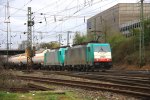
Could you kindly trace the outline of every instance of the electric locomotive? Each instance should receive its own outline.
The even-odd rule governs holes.
[[[66,57],[64,64],[66,65],[64,66],[68,68],[66,69],[75,70],[83,70],[81,71],[90,70],[103,69],[107,69],[111,68],[112,64],[112,59],[110,45],[106,43],[89,43],[85,45],[79,45],[71,47],[68,48],[65,55]]]
[[[64,65],[65,55],[65,51],[68,49],[65,47],[60,47],[62,48],[53,49],[49,51],[44,54],[44,68],[47,68],[51,70],[60,70],[64,69]]]

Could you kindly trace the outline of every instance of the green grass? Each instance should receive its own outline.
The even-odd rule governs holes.
[[[82,98],[78,98],[80,97],[74,94],[76,93],[72,92],[65,92],[65,94],[57,94],[53,92],[49,91],[45,91],[47,92],[37,92],[23,93],[14,93],[4,92],[0,92],[0,100],[83,100]]]
[[[17,94],[15,93],[4,92],[0,92],[0,100],[19,100],[17,98]]]

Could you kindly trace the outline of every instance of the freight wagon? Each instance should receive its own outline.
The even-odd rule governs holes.
[[[35,55],[32,59],[33,60],[33,64],[32,68],[35,69],[39,69],[44,68],[42,69],[59,70],[74,70],[83,71],[104,69],[108,69],[112,67],[112,59],[110,45],[107,43],[87,43],[89,44],[82,45],[78,45],[71,47],[62,47],[55,49],[53,49],[49,50],[49,49],[37,51]],[[20,54],[18,55],[17,55],[10,57],[8,61],[12,68],[16,67],[15,66],[19,67],[19,69],[23,69],[26,68],[27,60],[27,56],[26,58],[25,54]]]
[[[27,58],[25,54],[24,52],[24,54],[20,54],[9,57],[8,61],[10,66],[9,67],[13,69],[14,68],[21,69],[25,69],[27,64]],[[33,69],[40,69],[42,65],[43,67],[44,63],[44,54],[48,51],[50,50],[48,49],[44,50],[43,48],[42,50],[36,51],[36,53],[34,57],[32,58],[33,62],[33,67],[32,65]]]

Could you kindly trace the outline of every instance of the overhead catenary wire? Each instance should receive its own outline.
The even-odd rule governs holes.
[[[52,6],[57,2],[55,1],[51,3],[42,8],[41,8],[37,10],[33,12],[36,13],[42,10]],[[56,0],[59,1],[61,0]]]
[[[27,10],[20,8],[18,8],[10,6],[8,7],[18,10],[25,11],[26,13]],[[0,6],[6,7],[5,6],[4,4],[0,4]]]
[[[35,21],[41,21],[42,19],[43,23],[41,24],[36,26],[35,32],[41,31],[42,33],[43,31],[43,36],[45,35],[49,36],[54,34],[58,32],[59,32],[64,35],[67,34],[62,32],[64,31],[76,29],[77,30],[81,29],[80,25],[83,26],[87,24],[85,23],[85,24],[80,22],[76,24],[73,25],[73,24],[68,27],[66,25],[69,21],[70,23],[72,19],[77,19],[77,18],[81,19],[80,21],[84,22],[85,20],[86,23],[86,18],[87,19],[92,16],[93,16],[93,12],[96,12],[94,13],[95,15],[98,10],[99,12],[99,7],[95,6],[94,4],[90,6],[88,4],[89,8],[88,11],[86,8],[78,12],[75,11],[77,11],[80,9],[81,9],[83,5],[80,4],[82,4],[85,2],[80,2],[80,0],[78,0],[80,5],[80,6],[80,8],[78,4],[74,6],[75,5],[70,5],[70,7],[68,7],[65,9],[64,10],[65,6],[63,9],[54,10],[56,9],[51,10],[47,10],[47,12],[43,12],[44,15],[41,16],[40,13],[40,11],[43,11],[48,8],[46,8],[42,7],[44,8],[42,9],[39,7],[41,10],[36,10],[34,14],[36,19]],[[26,17],[26,14],[27,10],[24,10],[22,7],[21,9],[16,7],[12,9],[18,8],[16,10],[18,9],[18,12],[17,12],[12,16],[13,18],[18,16],[19,18],[18,13],[19,11],[22,12],[20,11],[24,12],[24,16],[21,17]],[[12,28],[11,31],[12,29],[12,35],[16,34],[17,33],[17,36],[19,36],[19,34],[22,34],[23,37],[23,32],[25,31],[23,28],[24,31],[17,29],[18,31],[18,32],[14,32],[16,31]],[[59,20],[58,17],[59,17],[65,20],[63,20],[60,22],[54,22],[54,15],[57,20]],[[60,25],[62,25],[63,23],[62,29],[63,30],[59,29]],[[97,8],[97,9],[93,11],[93,8]],[[45,24],[47,21],[47,25],[45,28]],[[70,1],[66,3],[69,5],[69,2],[71,2],[71,0]],[[95,0],[94,0],[94,2],[98,2]],[[58,3],[59,5],[60,7],[60,2]],[[97,4],[95,5],[97,5],[101,4],[99,3]],[[45,5],[49,5],[50,4],[45,4]],[[54,11],[53,13],[50,11]],[[86,2],[91,1],[89,0]],[[77,9],[77,7],[78,5],[78,10]],[[58,26],[55,28],[53,27]],[[1,32],[5,33],[4,31]],[[62,0],[62,1],[60,0],[61,2],[64,0]],[[99,2],[101,1],[99,0],[98,0]],[[12,25],[14,23],[13,21]],[[49,3],[51,4],[52,2]],[[74,15],[72,14],[75,13]],[[60,1],[58,0],[56,0],[58,1]],[[54,6],[56,6],[55,4]],[[74,1],[75,3],[75,0]],[[95,7],[92,7],[93,6]],[[73,8],[74,7],[76,8]],[[71,8],[73,9],[70,9]],[[37,29],[38,28],[40,29]]]
[[[113,1],[108,4],[110,4],[116,1]],[[56,25],[56,27],[57,27],[57,26]],[[54,29],[55,29],[55,28],[54,27]]]
[[[77,11],[74,12],[71,16],[75,15],[75,14],[84,9],[90,6],[85,7],[87,6],[83,7]],[[69,20],[70,16],[69,18],[65,20],[61,23],[53,28],[52,30],[56,29],[59,25],[61,25],[64,21]],[[95,2],[93,5],[96,4]]]
[[[70,17],[70,16],[69,15],[69,17]]]

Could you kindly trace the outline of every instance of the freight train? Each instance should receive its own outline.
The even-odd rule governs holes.
[[[82,45],[78,45],[70,47],[62,47],[55,49],[48,49],[36,52],[35,56],[31,59],[33,59],[33,64],[32,68],[35,69],[40,69],[59,70],[66,70],[73,71],[71,70],[84,71],[95,70],[104,69],[108,69],[112,67],[112,62],[111,49],[109,44],[107,43],[89,43]],[[24,69],[27,63],[27,59],[25,55],[26,54],[18,54],[20,55],[11,56],[8,61],[11,66],[11,68],[15,68]]]

